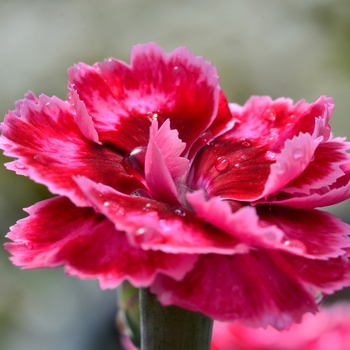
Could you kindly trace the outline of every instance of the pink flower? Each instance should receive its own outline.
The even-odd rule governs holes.
[[[350,349],[350,303],[342,302],[335,305],[321,308],[321,312],[316,315],[305,314],[301,324],[293,324],[288,331],[278,331],[269,326],[266,330],[249,328],[237,322],[233,323],[226,323],[214,322],[211,350],[312,350],[346,350]]]
[[[311,104],[301,101],[294,105],[290,99],[281,98],[274,101],[267,97],[253,97],[243,106],[228,103],[218,84],[217,72],[211,64],[180,47],[168,55],[156,45],[152,43],[133,47],[130,66],[113,58],[91,66],[80,63],[69,70],[69,101],[28,93],[6,117],[2,125],[1,146],[6,155],[18,159],[7,164],[7,168],[47,186],[57,197],[38,203],[27,209],[29,216],[13,226],[8,236],[13,242],[5,244],[14,264],[27,268],[65,266],[66,273],[83,278],[97,278],[102,288],[112,288],[127,279],[136,287],[150,287],[164,305],[172,304],[222,320],[240,320],[248,325],[265,327],[270,324],[281,329],[300,319],[305,312],[316,312],[319,299],[349,284],[349,227],[332,215],[313,208],[334,204],[350,197],[350,160],[346,150],[350,148],[344,138],[333,138],[328,124],[333,108],[332,100],[323,96]]]

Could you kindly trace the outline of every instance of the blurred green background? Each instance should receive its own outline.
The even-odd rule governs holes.
[[[243,1],[221,0],[149,0],[102,0],[98,1],[88,0],[0,0],[0,117],[4,116],[27,91],[66,98],[67,68],[80,61],[90,64],[111,56],[128,61],[130,48],[135,44],[156,41],[168,52],[181,45],[213,62],[221,77],[221,85],[230,101],[244,103],[252,94],[290,97],[296,101],[302,99],[312,102],[322,94],[334,97],[336,106],[332,122],[334,133],[339,136],[350,136],[350,2],[346,0],[249,0]],[[115,291],[100,291],[96,281],[83,281],[64,275],[61,269],[51,270],[21,271],[8,261],[8,254],[1,248],[0,253],[0,350],[106,350],[119,348],[117,337],[114,331]],[[45,188],[0,167],[0,235],[3,242],[9,226],[25,215],[21,209],[49,196]],[[330,209],[349,223],[349,202]]]

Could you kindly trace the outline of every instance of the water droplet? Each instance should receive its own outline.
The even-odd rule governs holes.
[[[27,168],[25,166],[20,163],[16,162],[15,165],[16,168],[20,170],[24,170]]]
[[[294,150],[293,153],[293,157],[295,160],[300,159],[303,155],[304,153],[302,149],[298,148]]]
[[[139,173],[144,175],[144,166],[146,151],[146,147],[139,146],[132,150],[128,156],[124,158],[125,162],[131,167]]]
[[[310,160],[310,162],[313,162],[315,159],[315,155],[313,155]]]
[[[268,108],[268,110],[267,108],[263,114],[263,118],[268,121],[271,122],[275,121],[276,119],[276,115],[274,111]]]
[[[282,174],[280,173],[284,173],[286,169],[285,170],[285,165],[281,163],[275,163],[275,168],[276,172]]]
[[[277,238],[275,233],[271,231],[266,232],[264,233],[264,237],[269,241],[275,241]]]
[[[244,147],[250,147],[252,146],[252,142],[248,139],[246,138],[241,141],[241,145]]]
[[[270,128],[269,131],[270,136],[269,137],[269,141],[273,141],[274,140],[278,137],[279,133],[279,130],[276,128]]]
[[[323,300],[323,293],[320,291],[318,291],[315,296],[315,303],[318,304]]]
[[[41,164],[43,165],[47,165],[48,163],[43,157],[39,155],[35,155],[33,158],[36,162]]]
[[[103,206],[107,207],[111,205],[111,202],[107,201],[106,200],[103,204]]]
[[[148,117],[150,121],[153,121],[158,119],[158,113],[154,112],[151,112],[151,111],[147,113],[147,117]]]
[[[137,244],[150,243],[156,244],[157,243],[161,243],[163,238],[161,234],[154,229],[153,228],[145,227],[141,227],[136,230],[134,234],[135,243]]]
[[[168,291],[161,293],[159,297],[160,301],[165,305],[169,305],[170,304],[172,300],[173,294],[171,291]]]
[[[174,78],[174,85],[176,86],[180,86],[186,76],[186,72],[183,67],[179,66],[174,66],[172,73],[172,74]]]
[[[25,248],[29,250],[33,249],[33,244],[29,242],[28,242],[26,243],[25,244]]]
[[[276,158],[276,153],[272,151],[267,151],[265,154],[265,158],[268,160],[275,160]]]
[[[186,211],[182,208],[178,208],[174,210],[175,215],[179,216],[180,217],[185,217],[186,215]]]
[[[228,168],[229,164],[229,160],[224,156],[222,156],[217,158],[215,164],[215,168],[219,171],[224,171]]]
[[[52,102],[47,102],[43,107],[43,109],[44,113],[48,115],[53,117],[57,117],[58,116],[60,112],[60,108],[59,107],[56,103]]]
[[[292,127],[292,123],[287,123],[285,126],[285,130],[287,130],[291,128]]]
[[[208,144],[213,138],[213,133],[212,135],[211,131],[208,130],[204,132],[199,138],[201,144],[204,145]]]
[[[152,212],[157,210],[157,206],[155,204],[151,203],[148,203],[144,205],[143,210],[144,211],[149,212],[153,211]]]
[[[235,167],[237,168],[240,167],[240,163],[235,163],[234,166]]]
[[[287,246],[293,248],[297,248],[301,250],[302,250],[303,253],[305,253],[307,249],[306,248],[305,244],[299,240],[295,239],[290,239],[292,240],[287,240],[283,243]]]

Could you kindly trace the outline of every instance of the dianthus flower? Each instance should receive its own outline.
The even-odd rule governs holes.
[[[155,43],[133,47],[130,66],[113,58],[91,66],[80,63],[69,69],[68,100],[28,93],[5,118],[1,126],[1,147],[6,155],[17,159],[7,164],[7,168],[47,186],[56,197],[38,203],[27,209],[29,216],[19,221],[7,236],[14,242],[5,244],[15,265],[30,268],[65,266],[65,273],[83,278],[97,278],[102,288],[114,288],[126,279],[137,287],[149,287],[163,305],[175,305],[222,321],[238,320],[252,326],[284,328],[307,312],[316,312],[321,298],[349,284],[349,226],[331,214],[314,209],[346,200],[350,194],[350,158],[346,151],[350,146],[343,138],[332,138],[329,122],[334,106],[331,98],[322,97],[312,104],[301,101],[295,104],[287,98],[251,97],[244,106],[228,103],[219,85],[217,72],[211,64],[181,47],[166,55]]]
[[[346,350],[350,349],[350,304],[347,302],[339,302],[331,306],[321,306],[321,312],[316,315],[307,314],[303,316],[302,324],[293,324],[289,330],[280,332],[274,329],[269,326],[266,330],[249,328],[244,326],[238,322],[232,323],[228,323],[214,322],[211,350],[230,350],[234,349],[245,350],[330,350]],[[132,349],[132,345],[127,344],[129,339],[125,338],[126,349]]]

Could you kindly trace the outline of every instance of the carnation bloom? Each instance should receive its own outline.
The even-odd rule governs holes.
[[[219,85],[216,69],[201,57],[196,57],[184,48],[178,48],[168,55],[153,43],[133,47],[130,66],[113,58],[90,66],[80,63],[69,69],[68,100],[29,93],[7,115],[1,127],[1,147],[7,156],[16,158],[7,168],[47,186],[56,197],[38,203],[27,209],[29,216],[19,221],[6,236],[14,242],[5,244],[14,264],[27,268],[53,267],[64,265],[66,273],[83,278],[97,278],[102,288],[113,288],[126,279],[137,287],[150,287],[163,305],[175,305],[225,321],[237,319],[252,326],[284,328],[307,312],[316,312],[321,298],[349,284],[349,226],[330,214],[313,208],[346,200],[350,194],[349,144],[342,138],[332,138],[329,122],[334,106],[331,99],[323,96],[311,105],[302,100],[296,104],[285,98],[253,97],[243,106],[228,103]]]
[[[301,324],[293,324],[288,331],[278,331],[270,327],[265,330],[246,327],[238,322],[232,323],[214,322],[211,350],[317,350],[346,350],[350,349],[350,304],[345,302],[340,302],[331,306],[321,308],[321,312],[316,315],[305,314]],[[130,345],[128,348],[133,349]]]

